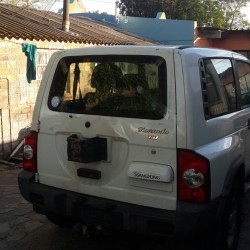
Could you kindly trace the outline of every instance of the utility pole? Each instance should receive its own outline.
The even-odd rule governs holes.
[[[62,26],[62,30],[66,32],[69,32],[70,21],[69,20],[69,0],[64,0],[63,5],[63,17]]]

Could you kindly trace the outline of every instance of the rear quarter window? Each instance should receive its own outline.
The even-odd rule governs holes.
[[[167,83],[166,80],[166,64],[163,58],[156,56],[88,56],[80,57],[68,57],[62,58],[58,64],[52,83],[48,100],[48,106],[52,111],[61,112],[96,115],[157,119],[161,119],[165,116],[166,110]]]
[[[236,88],[233,68],[231,60],[226,58],[207,58],[200,61],[201,71],[202,84],[203,98],[204,110],[206,119],[208,119],[232,112],[237,109],[236,94]]]
[[[236,61],[236,68],[239,80],[240,88],[240,97],[241,105],[243,108],[250,105],[250,64],[242,61]]]

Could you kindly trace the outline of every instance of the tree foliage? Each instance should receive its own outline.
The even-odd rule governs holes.
[[[241,9],[247,5],[250,1],[250,0],[122,0],[119,4],[120,14],[130,16],[143,17],[154,18],[158,12],[165,12],[168,19],[193,20],[197,21],[198,26],[215,27],[230,29],[239,28],[246,28],[250,27],[250,25],[247,21],[244,16],[241,12]]]
[[[160,0],[123,0],[119,3],[120,13],[123,15],[141,17],[155,17],[156,13],[163,10],[163,6]]]
[[[6,3],[17,6],[22,7],[30,7],[40,9],[48,10],[58,1],[56,0],[0,0],[0,2],[5,3]]]
[[[247,5],[250,1],[250,0],[223,0],[225,1],[220,1],[221,7],[224,11],[225,16],[226,28],[231,29],[242,27],[244,28],[248,27],[249,29],[250,27],[249,23],[245,20],[245,14],[244,16],[241,12],[241,9]]]

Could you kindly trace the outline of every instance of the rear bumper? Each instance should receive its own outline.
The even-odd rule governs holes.
[[[101,224],[104,228],[113,230],[124,229],[133,232],[156,234],[172,236],[189,237],[201,235],[207,232],[211,233],[220,221],[225,201],[221,198],[206,204],[201,204],[182,202],[177,202],[177,211],[171,211],[142,206],[95,197],[73,192],[44,185],[39,183],[35,183],[35,177],[33,173],[24,170],[19,173],[18,180],[19,188],[22,195],[25,199],[34,205],[35,211],[45,214],[55,213],[60,215],[72,217],[75,221],[79,221],[87,225],[94,225]]]

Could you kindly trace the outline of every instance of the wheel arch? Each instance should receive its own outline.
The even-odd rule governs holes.
[[[242,192],[244,191],[245,170],[245,166],[243,161],[242,159],[238,159],[232,166],[228,172],[225,179],[222,191],[222,196],[227,196],[230,194],[234,181],[236,180],[241,184]]]

